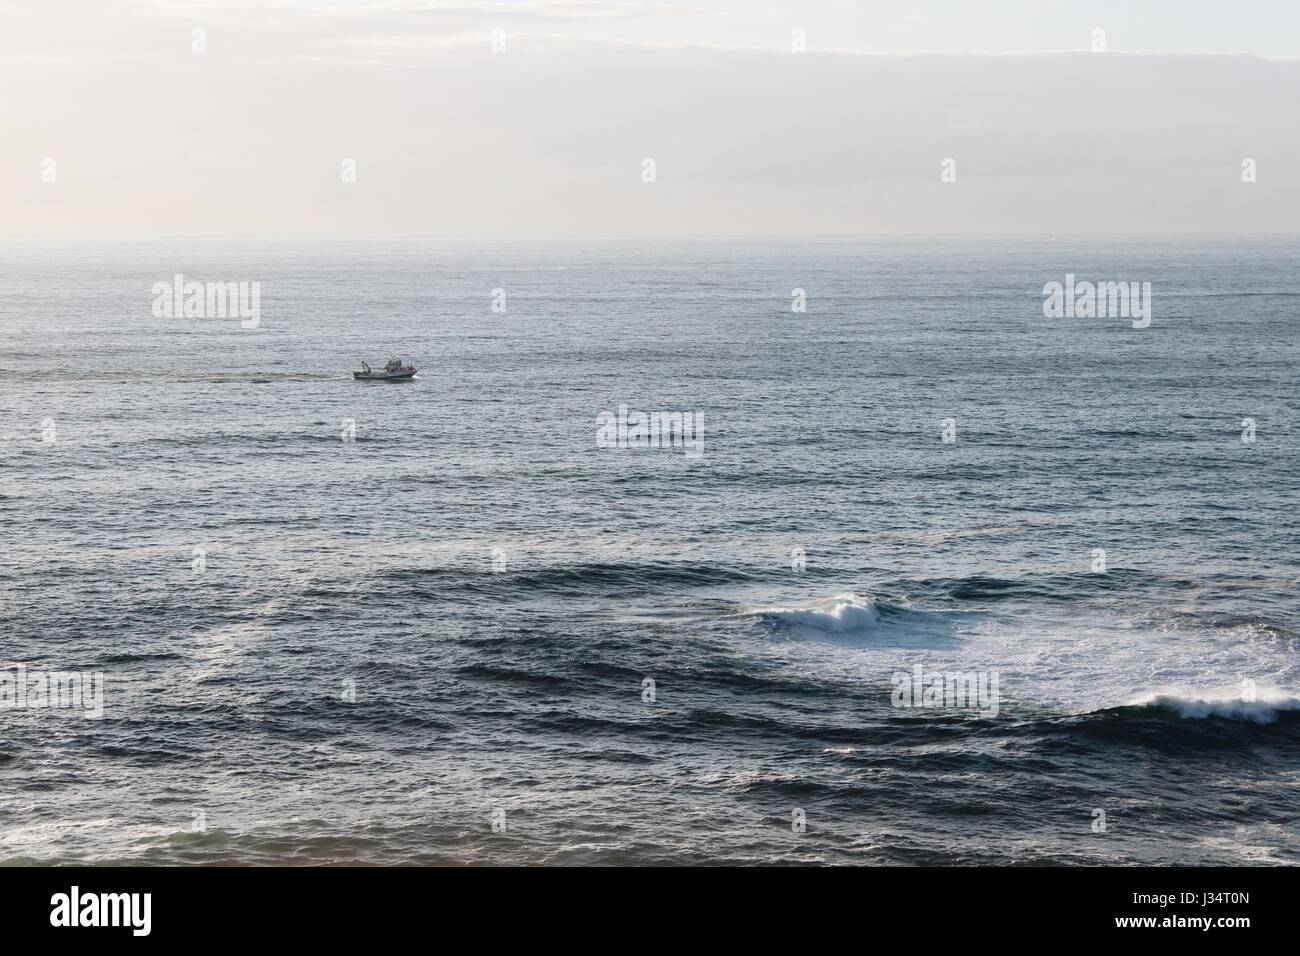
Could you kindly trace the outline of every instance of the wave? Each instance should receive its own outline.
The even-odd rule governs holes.
[[[803,606],[759,608],[744,613],[773,630],[796,638],[855,641],[867,637],[901,644],[924,643],[934,640],[947,641],[955,636],[954,624],[971,615],[967,612],[919,610],[850,593],[838,595]]]
[[[518,565],[509,564],[498,573],[492,573],[487,551],[476,558],[447,566],[390,568],[375,573],[387,595],[415,599],[446,596],[455,593],[491,597],[495,600],[527,600],[541,596],[608,599],[611,594],[640,598],[649,595],[668,599],[648,613],[650,618],[687,619],[721,615],[709,613],[717,602],[706,599],[681,599],[698,588],[730,587],[751,583],[758,575],[743,568],[719,562],[685,562],[664,560],[586,561],[558,564],[531,564],[525,556]],[[735,603],[726,604],[729,613],[735,613]]]
[[[1173,713],[1182,718],[1199,720],[1217,718],[1267,724],[1275,723],[1283,713],[1300,711],[1300,698],[1278,694],[1258,694],[1254,700],[1247,700],[1239,696],[1202,697],[1189,694],[1153,692],[1143,695],[1127,704],[1124,708],[1156,710]]]
[[[1181,690],[1156,690],[1131,698],[1129,702],[1064,716],[1035,705],[1022,705],[1017,715],[1020,719],[1003,728],[1009,735],[1027,738],[1038,755],[1046,759],[1090,762],[1104,754],[1121,754],[1132,746],[1182,759],[1203,759],[1212,754],[1246,753],[1252,761],[1277,758],[1293,766],[1300,755],[1300,699],[1279,693],[1260,693],[1256,700],[1242,700],[1240,696]]]
[[[652,590],[663,586],[684,587],[734,584],[751,581],[754,576],[746,569],[727,563],[715,562],[682,562],[662,560],[644,560],[627,562],[583,562],[574,564],[521,570],[513,586],[549,591],[574,589],[585,590],[619,587]]]
[[[804,628],[832,634],[851,634],[875,630],[880,623],[880,612],[871,598],[860,599],[853,595],[843,595],[829,600],[820,606],[801,608],[773,608],[756,612],[761,619],[774,625],[791,628]]]
[[[1039,600],[1064,602],[1095,596],[1099,593],[1111,591],[1127,591],[1137,587],[1153,587],[1167,582],[1151,572],[1136,569],[1112,568],[1106,574],[1078,573],[1062,573],[1005,578],[982,574],[977,574],[956,578],[924,579],[918,585],[947,595],[953,601],[988,603],[1007,601]]]

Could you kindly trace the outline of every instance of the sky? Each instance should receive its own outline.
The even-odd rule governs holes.
[[[0,236],[361,237],[701,234],[1294,233],[1300,220],[1300,121],[1300,5],[1293,2],[929,0],[906,2],[689,0],[685,3],[587,0],[0,0]]]

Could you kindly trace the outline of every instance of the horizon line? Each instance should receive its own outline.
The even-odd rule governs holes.
[[[781,232],[765,233],[686,232],[680,233],[559,233],[485,234],[473,233],[445,234],[364,235],[332,234],[322,235],[300,234],[236,235],[222,234],[134,234],[0,235],[0,242],[302,242],[429,242],[474,240],[509,241],[722,239],[726,240],[877,239],[964,239],[1017,238],[1050,239],[1092,238],[1118,240],[1140,238],[1300,238],[1300,229],[1289,231],[1228,232],[1224,231],[1132,232],[1035,232],[1013,231],[965,232],[832,232],[810,233]]]

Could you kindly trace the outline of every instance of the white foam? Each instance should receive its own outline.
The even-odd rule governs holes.
[[[792,628],[804,628],[832,634],[850,634],[873,630],[879,625],[879,613],[872,600],[852,595],[843,595],[805,608],[781,608],[763,609],[756,612],[765,620]]]
[[[1155,692],[1145,694],[1130,702],[1129,706],[1169,709],[1183,718],[1204,719],[1211,717],[1250,721],[1259,724],[1267,724],[1275,722],[1281,712],[1300,710],[1300,698],[1274,693],[1257,693],[1252,701],[1239,696],[1202,697],[1191,694],[1170,692]]]

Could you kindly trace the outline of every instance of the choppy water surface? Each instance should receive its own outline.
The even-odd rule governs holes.
[[[0,247],[0,601],[0,667],[104,673],[104,716],[28,708],[0,710],[0,860],[11,862],[1300,863],[1297,382],[1300,243],[1289,239],[461,243],[7,244]],[[1152,282],[1155,318],[1143,331],[1119,319],[1044,319],[1042,285],[1065,277]],[[262,324],[153,317],[151,286],[180,272],[199,281],[260,281]],[[618,409],[703,412],[706,450],[597,448],[596,417]],[[998,707],[896,707],[894,674],[997,673]],[[422,368],[409,386],[355,384],[349,371],[397,354]],[[793,289],[806,289],[808,312],[790,312]]]

